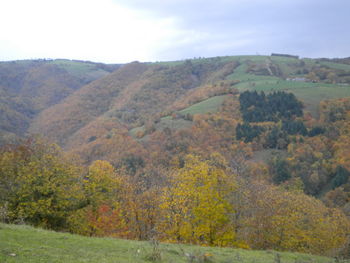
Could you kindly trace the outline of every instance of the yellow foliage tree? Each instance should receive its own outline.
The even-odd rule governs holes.
[[[225,246],[236,244],[236,240],[234,226],[231,221],[234,210],[229,200],[229,196],[235,188],[235,184],[234,180],[225,170],[219,162],[220,158],[215,158],[214,164],[207,161],[202,161],[197,157],[189,154],[186,158],[184,167],[178,171],[172,176],[171,181],[172,186],[164,190],[163,199],[161,206],[163,213],[163,221],[160,225],[159,231],[165,234],[165,239],[169,241],[193,243],[195,244]]]
[[[88,169],[88,173],[84,181],[84,189],[85,193],[88,203],[94,207],[94,208],[101,204],[109,201],[116,198],[117,194],[120,189],[120,178],[118,178],[113,166],[107,161],[97,160],[90,165]]]
[[[249,202],[247,202],[245,224],[245,234],[248,244],[255,248],[264,249],[272,249],[294,251],[327,255],[332,256],[346,245],[350,229],[349,221],[343,213],[336,209],[329,209],[320,201],[314,198],[299,192],[289,192],[270,185],[265,185],[261,183],[254,183],[250,185]]]
[[[117,175],[112,165],[108,161],[96,160],[89,166],[87,175],[83,181],[83,187],[85,195],[86,205],[85,207],[75,212],[70,218],[71,231],[80,234],[93,236],[111,236],[122,237],[126,235],[127,231],[126,224],[123,216],[123,212],[120,203],[120,198],[119,194],[121,186],[121,180]]]

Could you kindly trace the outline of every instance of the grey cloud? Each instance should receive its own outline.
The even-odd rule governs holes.
[[[260,53],[267,54],[271,52],[284,52],[313,57],[332,56],[330,57],[350,56],[350,36],[348,32],[350,1],[344,0],[293,0],[254,0],[250,1],[236,0],[229,1],[225,0],[209,1],[191,0],[152,0],[148,1],[134,0],[122,0],[117,2],[132,8],[146,11],[149,15],[163,18],[168,17],[176,18],[179,27],[190,32],[198,32],[208,37],[183,45],[179,45],[175,42],[166,50],[160,51],[159,56],[173,58],[175,53],[181,57],[205,56],[237,54],[251,54]]]

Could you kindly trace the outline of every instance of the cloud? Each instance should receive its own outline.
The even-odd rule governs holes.
[[[350,10],[350,2],[346,0],[296,0],[292,1],[286,0],[209,0],[175,0],[152,0],[148,1],[136,0],[121,0],[117,2],[129,7],[145,11],[154,17],[172,17],[176,22],[179,29],[189,32],[188,36],[197,35],[207,36],[199,41],[191,41],[196,47],[183,48],[178,52],[188,57],[195,56],[204,56],[232,54],[252,54],[259,53],[268,54],[272,52],[285,52],[314,57],[325,56],[349,56],[350,50],[350,37],[347,29],[349,22],[348,10]],[[170,50],[173,51],[176,47],[181,45],[174,43]]]
[[[350,56],[350,36],[348,32],[350,2],[346,0],[218,0],[108,0],[3,0],[0,4],[0,10],[3,10],[0,20],[0,60],[31,58],[66,58],[118,63],[136,60],[143,61],[168,60],[211,56],[282,52],[311,57],[321,57]]]
[[[58,1],[38,0],[27,1],[23,0],[13,0],[0,3],[0,10],[6,10],[0,18],[0,40],[1,60],[24,58],[55,58],[60,57],[65,58],[84,59],[108,62],[128,62],[134,60],[149,60],[154,59],[154,53],[162,39],[168,39],[177,34],[174,28],[174,21],[170,18],[161,18],[153,19],[145,16],[143,12],[120,6],[109,0],[92,1],[88,0],[62,0]]]

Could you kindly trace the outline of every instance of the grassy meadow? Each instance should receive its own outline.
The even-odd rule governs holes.
[[[21,226],[0,224],[0,262],[5,263],[31,263],[50,262],[60,263],[97,262],[101,263],[114,262],[120,263],[167,262],[171,263],[190,262],[198,262],[227,263],[231,262],[254,263],[273,263],[277,262],[288,263],[325,263],[338,262],[333,259],[325,257],[290,252],[260,251],[227,248],[207,247],[173,244],[159,244],[149,241],[136,241],[106,238],[93,238],[38,229],[27,226]]]

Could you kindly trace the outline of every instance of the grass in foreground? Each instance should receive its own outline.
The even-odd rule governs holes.
[[[65,263],[74,262],[116,262],[121,263],[126,262],[130,263],[147,262],[198,262],[227,263],[232,262],[253,263],[273,263],[277,262],[288,263],[324,263],[337,262],[329,258],[304,254],[284,252],[264,251],[256,251],[227,248],[203,247],[186,245],[166,244],[155,245],[154,243],[106,238],[92,238],[37,229],[27,226],[20,226],[0,224],[0,262],[8,263],[13,262],[37,263],[42,262],[60,262]]]

